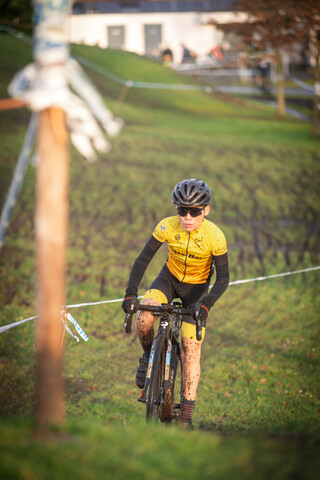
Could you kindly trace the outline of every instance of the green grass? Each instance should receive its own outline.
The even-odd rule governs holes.
[[[43,443],[33,434],[35,375],[34,320],[0,335],[0,422],[1,434],[0,473],[3,478],[41,479],[46,478],[208,478],[311,478],[318,469],[320,393],[319,388],[319,306],[318,293],[319,271],[294,276],[230,287],[211,312],[203,348],[202,371],[194,417],[196,432],[186,432],[173,428],[145,426],[143,406],[138,401],[134,378],[140,350],[136,334],[127,337],[122,330],[123,314],[118,303],[78,308],[71,312],[89,337],[88,343],[66,336],[64,360],[66,424]],[[279,120],[272,109],[226,95],[130,89],[123,103],[119,102],[122,87],[100,75],[88,70],[109,108],[125,120],[125,128],[112,142],[113,151],[89,166],[72,147],[70,162],[70,208],[66,297],[68,304],[122,298],[131,266],[158,221],[174,212],[171,202],[171,189],[182,178],[203,177],[213,187],[214,199],[210,219],[216,222],[227,236],[232,280],[298,269],[319,264],[319,141],[311,138],[309,125],[289,118]],[[35,169],[29,166],[0,256],[0,304],[1,326],[35,314],[35,278],[34,211]],[[133,54],[73,45],[73,54],[83,56],[126,79],[182,84],[187,79],[151,61]],[[31,113],[23,109],[0,113],[2,153],[0,163],[0,206],[4,201]],[[30,47],[2,34],[0,91],[3,98],[13,73],[31,60]],[[138,293],[143,294],[167,257],[163,247],[149,266]]]
[[[62,480],[69,478],[90,479],[102,479],[116,478],[120,480],[133,479],[182,479],[193,480],[194,478],[223,480],[229,478],[242,480],[272,478],[278,479],[291,478],[300,478],[313,480],[320,464],[316,459],[319,437],[317,432],[313,437],[302,434],[264,436],[259,434],[243,436],[237,435],[232,437],[212,435],[205,432],[184,432],[177,429],[159,429],[153,426],[137,425],[133,427],[109,426],[102,429],[86,422],[73,422],[44,441],[36,437],[29,423],[1,421],[1,425],[5,430],[5,435],[1,435],[0,444],[2,453],[0,463],[2,478],[15,480],[19,478]]]

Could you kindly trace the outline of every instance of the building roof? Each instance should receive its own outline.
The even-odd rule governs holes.
[[[155,12],[187,12],[191,11],[204,12],[234,11],[236,0],[76,0],[73,5],[72,10],[74,14],[97,13],[122,13]]]

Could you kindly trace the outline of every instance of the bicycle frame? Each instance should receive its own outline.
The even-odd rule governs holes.
[[[163,382],[163,391],[161,396],[163,405],[166,402],[169,382],[172,348],[173,344],[177,346],[178,355],[180,355],[179,331],[181,323],[181,319],[179,315],[175,315],[173,320],[169,313],[162,313],[159,324],[158,333],[155,339],[163,335],[167,342],[165,360],[165,368]],[[142,395],[138,400],[146,404],[153,362],[156,343],[157,342],[153,341],[147,371],[145,383]],[[143,310],[147,312],[151,310]]]
[[[175,404],[173,396],[175,383],[176,373],[180,356],[179,332],[182,320],[182,315],[191,315],[192,313],[190,309],[181,308],[181,304],[176,301],[171,304],[164,304],[157,306],[140,304],[138,310],[151,312],[155,315],[160,316],[158,332],[153,342],[149,359],[145,383],[144,388],[138,401],[147,404],[147,418],[161,419],[163,421],[170,421],[178,417],[180,404]],[[126,315],[124,326],[126,332],[130,333],[133,313]]]

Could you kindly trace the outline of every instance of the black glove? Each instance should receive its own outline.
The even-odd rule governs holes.
[[[130,296],[128,296],[124,298],[122,305],[122,308],[126,314],[131,313],[135,313],[138,309],[139,305],[139,301],[138,301],[136,296],[134,295]]]
[[[209,309],[204,303],[200,301],[193,307],[193,316],[196,320],[196,318],[200,318],[201,322],[205,322],[208,317],[209,313]]]

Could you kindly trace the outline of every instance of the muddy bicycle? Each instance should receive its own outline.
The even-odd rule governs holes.
[[[182,322],[182,315],[192,315],[192,310],[183,308],[180,302],[171,302],[173,303],[156,306],[140,304],[138,310],[151,312],[155,315],[160,316],[160,321],[157,335],[153,340],[144,387],[138,400],[146,405],[146,416],[147,420],[160,421],[165,423],[178,422],[180,417],[181,400],[180,396],[182,392],[177,392],[177,387],[179,376],[181,379],[181,348],[179,339]],[[130,333],[133,315],[133,313],[130,313],[125,316],[124,327],[126,333]],[[196,318],[196,330],[197,340],[201,340],[202,336],[201,320]]]

